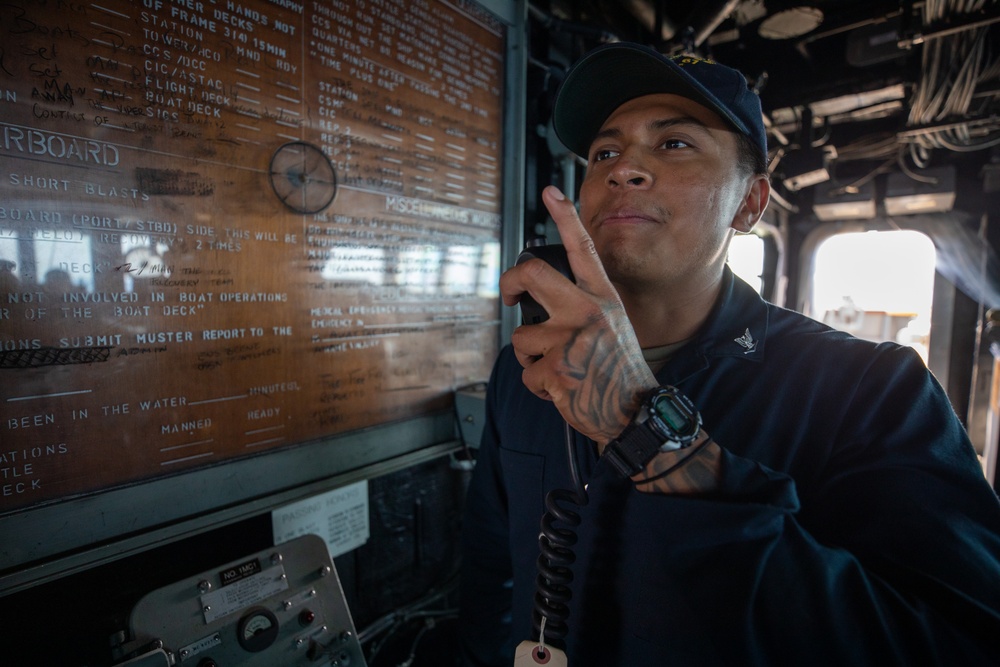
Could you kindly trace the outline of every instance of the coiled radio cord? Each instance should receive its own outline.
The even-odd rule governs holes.
[[[539,539],[540,554],[537,563],[538,571],[534,601],[533,622],[541,646],[551,643],[562,649],[568,630],[567,620],[569,615],[568,603],[571,597],[569,585],[573,578],[572,565],[576,558],[573,548],[577,541],[576,527],[581,523],[581,515],[564,505],[571,504],[581,508],[588,503],[587,493],[580,477],[572,427],[565,423],[565,443],[573,486],[573,490],[551,489],[545,497],[546,511],[542,518]]]

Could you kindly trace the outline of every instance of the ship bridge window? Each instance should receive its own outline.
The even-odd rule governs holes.
[[[927,364],[936,255],[933,243],[924,233],[906,230],[838,233],[824,240],[817,246],[813,260],[812,290],[806,306],[806,314],[835,328],[872,341],[893,341],[913,347]]]
[[[483,247],[479,270],[477,290],[477,296],[484,298],[499,298],[500,256],[500,244],[496,242],[486,242]]]
[[[16,292],[20,281],[20,268],[18,260],[17,238],[7,230],[0,229],[0,297],[8,292]]]
[[[75,229],[41,229],[31,232],[31,238],[35,268],[36,282],[49,292],[57,295],[68,292],[79,291],[93,292],[95,288],[94,281],[95,269],[90,235]]]
[[[76,230],[35,229],[23,234],[9,227],[0,227],[0,298],[22,289],[33,289],[33,283],[41,286],[48,292],[58,295],[66,292],[94,290],[94,271],[90,237]],[[25,248],[29,254],[25,260]]]
[[[765,252],[765,243],[763,238],[756,234],[736,234],[731,241],[728,253],[728,263],[733,272],[756,290],[760,295],[763,285],[763,279]]]

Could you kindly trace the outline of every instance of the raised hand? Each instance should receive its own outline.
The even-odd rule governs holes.
[[[501,276],[500,287],[505,305],[513,306],[527,292],[550,314],[549,319],[541,324],[517,327],[511,339],[517,358],[524,368],[523,380],[527,388],[539,397],[553,401],[564,419],[579,432],[595,440],[601,447],[621,432],[636,412],[645,394],[658,385],[644,358],[637,339],[618,294],[606,275],[591,238],[582,224],[572,203],[556,187],[550,186],[543,191],[543,200],[559,230],[576,282],[572,283],[544,261],[530,260],[508,270]]]

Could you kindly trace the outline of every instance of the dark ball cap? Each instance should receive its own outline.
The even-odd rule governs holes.
[[[623,42],[601,46],[584,55],[570,70],[558,93],[554,108],[553,121],[556,135],[574,153],[586,157],[593,139],[611,113],[625,102],[644,95],[670,93],[689,98],[716,112],[735,129],[750,138],[766,159],[766,132],[758,96],[748,88],[747,81],[739,71],[712,61],[691,56],[668,57],[647,46]]]

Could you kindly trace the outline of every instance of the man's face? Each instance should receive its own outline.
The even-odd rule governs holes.
[[[737,165],[737,137],[716,113],[691,100],[668,93],[639,97],[620,106],[606,120],[590,148],[587,173],[580,187],[580,214],[612,281],[621,289],[640,290],[680,287],[688,282],[717,279],[720,274],[733,228],[748,232],[756,217],[748,225],[744,200],[754,179]]]

